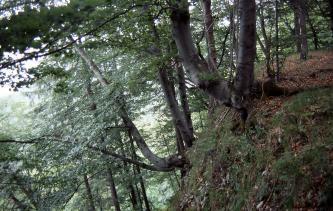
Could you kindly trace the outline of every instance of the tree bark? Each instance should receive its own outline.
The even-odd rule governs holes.
[[[137,176],[139,177],[139,181],[141,188],[143,198],[146,209],[146,211],[151,211],[149,201],[147,195],[145,186],[143,178],[141,174],[141,170],[139,166],[134,166],[134,171],[136,175]],[[130,144],[130,148],[132,153],[132,157],[133,159],[137,159],[138,156],[137,155],[134,146],[133,140],[131,134],[129,133]]]
[[[278,81],[280,77],[280,73],[279,50],[279,24],[278,26],[279,20],[279,5],[278,0],[275,0],[275,43],[276,41],[275,56],[276,69],[275,74],[275,80]]]
[[[297,9],[297,6],[295,6],[294,11],[294,33],[295,37],[296,49],[298,53],[301,53],[301,47],[300,30],[299,17],[299,13]],[[297,1],[299,0],[294,0]]]
[[[308,47],[307,40],[306,21],[306,9],[305,0],[298,0],[298,10],[299,16],[300,34],[301,48],[300,59],[305,60],[307,59],[308,55]]]
[[[208,66],[210,71],[212,72],[216,72],[217,70],[217,66],[216,50],[215,46],[214,29],[214,25],[211,7],[211,0],[202,0],[203,10],[203,14],[205,33],[206,41],[208,52],[208,59],[207,57],[208,62]]]
[[[186,91],[185,74],[182,65],[177,62],[177,67],[178,79],[179,89],[180,99],[182,107],[189,129],[192,133],[193,135],[194,131],[193,124],[192,122],[191,113],[188,101],[187,93]]]
[[[332,33],[332,37],[333,35],[333,0],[329,0],[329,4],[330,18],[330,25]]]
[[[83,177],[86,190],[87,196],[88,207],[88,211],[96,211],[95,204],[94,206],[94,201],[91,189],[88,178],[86,174],[85,173]]]
[[[107,170],[108,180],[111,193],[112,201],[116,211],[121,211],[119,202],[116,188],[113,176],[113,173],[111,167],[108,167]]]
[[[193,143],[194,139],[193,133],[190,129],[186,120],[183,112],[180,111],[178,105],[174,92],[174,88],[171,83],[168,76],[167,69],[166,67],[162,67],[159,71],[159,79],[162,86],[166,101],[172,114],[173,121],[176,123],[176,127],[179,129],[182,139],[184,142],[186,147],[191,147]]]
[[[264,17],[263,12],[263,5],[261,0],[260,2],[260,6],[258,14],[261,32],[264,39],[263,40],[264,42],[261,41],[259,37],[260,36],[257,36],[257,40],[265,56],[266,72],[269,78],[274,78],[274,73],[271,66],[272,61],[271,52],[271,39],[268,38],[266,31],[266,26]]]
[[[239,96],[246,96],[250,94],[250,90],[253,84],[254,80],[254,61],[256,53],[256,45],[255,47],[256,39],[256,11],[255,0],[239,0],[240,22],[240,26],[239,47],[238,60],[236,77],[234,83],[235,89]]]
[[[207,60],[209,71],[213,73],[218,71],[217,70],[217,64],[216,51],[214,33],[214,25],[211,7],[211,0],[202,0],[203,12],[204,25],[206,42],[208,54]],[[211,118],[213,114],[215,109],[218,104],[215,99],[211,96],[210,96],[208,108],[208,114]]]
[[[203,90],[211,96],[223,103],[230,104],[231,106],[231,100],[230,89],[226,81],[222,80],[217,74],[210,74],[209,68],[207,62],[200,57],[196,48],[193,41],[190,28],[190,15],[188,9],[187,1],[182,1],[175,5],[174,5],[171,16],[173,36],[182,62],[186,70],[189,74],[191,80]]]
[[[310,27],[310,29],[312,33],[313,39],[313,43],[316,51],[317,50],[320,48],[319,43],[318,34],[317,36],[317,31],[310,18],[307,12],[307,20]]]

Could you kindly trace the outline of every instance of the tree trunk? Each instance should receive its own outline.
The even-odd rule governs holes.
[[[205,35],[208,54],[207,63],[208,63],[208,67],[210,72],[217,72],[217,64],[216,51],[214,33],[214,25],[211,7],[211,0],[202,0],[203,10],[203,17],[204,21]],[[218,103],[211,95],[209,99],[208,112],[208,114],[211,118],[213,114],[215,109],[218,104]]]
[[[317,50],[320,48],[319,43],[318,34],[317,36],[317,31],[310,18],[308,12],[307,13],[307,20],[310,27],[310,29],[312,33],[313,39],[313,43],[316,51]]]
[[[192,81],[208,94],[228,106],[231,106],[245,113],[246,111],[243,99],[244,96],[249,94],[251,85],[253,84],[253,65],[255,54],[255,0],[247,1],[244,0],[240,1],[241,10],[240,27],[239,56],[237,73],[234,87],[229,86],[229,83],[217,74],[211,74],[207,63],[199,55],[192,38],[190,27],[190,16],[188,8],[188,4],[186,0],[183,0],[172,6],[171,18],[173,35],[181,59]]]
[[[298,53],[301,53],[301,47],[300,30],[299,17],[299,13],[296,5],[295,4],[294,13],[294,33],[295,37],[296,49]],[[299,0],[294,0],[297,1]]]
[[[112,201],[116,211],[121,211],[119,202],[116,188],[114,180],[113,175],[112,169],[109,167],[108,166],[107,172],[109,185],[111,193]]]
[[[212,13],[211,6],[211,0],[202,0],[203,10],[203,14],[205,33],[206,41],[208,52],[208,56],[207,61],[208,59],[208,64],[209,70],[212,72],[216,72],[217,70],[217,66],[216,68],[217,63],[216,52],[214,34],[214,26]]]
[[[255,47],[256,39],[256,11],[255,0],[239,0],[240,20],[240,25],[239,48],[237,70],[236,77],[234,83],[235,89],[239,96],[246,96],[249,94],[254,81],[254,61],[256,53],[256,45]]]
[[[137,172],[139,176],[139,180],[140,186],[142,193],[143,199],[146,209],[146,211],[151,211],[150,205],[149,202],[147,195],[145,186],[143,178],[141,174],[141,171],[139,166],[135,166]]]
[[[276,45],[275,52],[275,59],[276,67],[275,76],[275,80],[278,81],[280,77],[280,73],[279,50],[279,24],[278,26],[279,18],[279,7],[278,0],[275,0],[275,41]]]
[[[145,186],[143,178],[141,174],[141,170],[139,166],[134,166],[134,171],[137,175],[139,177],[139,181],[141,188],[142,194],[146,209],[146,211],[151,211],[149,201],[147,195]],[[130,148],[132,153],[132,157],[133,159],[137,159],[138,156],[137,155],[134,146],[133,140],[131,134],[129,133],[130,144]]]
[[[330,25],[332,33],[332,37],[333,35],[333,0],[329,0],[329,5],[330,19]]]
[[[298,0],[298,12],[299,16],[300,34],[300,38],[301,46],[300,59],[305,60],[307,59],[308,53],[307,35],[306,26],[306,6],[304,0]]]
[[[159,71],[159,79],[162,86],[165,97],[166,100],[172,115],[173,120],[176,124],[176,126],[179,130],[183,141],[184,141],[186,147],[191,147],[193,143],[194,139],[193,133],[192,132],[189,128],[187,121],[186,121],[184,113],[179,110],[178,104],[174,94],[174,88],[170,82],[166,67],[162,67]]]
[[[127,112],[124,107],[125,104],[122,97],[118,97],[116,100],[116,104],[119,108],[119,115],[123,121],[126,127],[130,130],[134,140],[142,153],[154,166],[157,170],[164,171],[170,171],[176,168],[181,168],[185,164],[185,160],[183,158],[179,158],[178,155],[173,155],[168,158],[162,158],[152,152],[141,135],[138,129],[129,116]],[[90,59],[84,50],[80,48],[75,42],[73,45],[76,51],[82,59],[89,67],[90,71],[92,71],[102,86],[106,87],[109,83],[102,75],[100,70],[93,60]]]
[[[182,65],[177,62],[177,69],[178,77],[179,89],[180,99],[182,107],[189,129],[192,133],[193,135],[194,131],[193,125],[191,117],[191,112],[189,106],[186,89],[185,76],[185,74]]]
[[[271,39],[268,38],[266,31],[266,26],[264,17],[263,12],[263,5],[261,0],[260,2],[260,6],[258,14],[261,32],[263,37],[264,42],[263,43],[257,35],[257,38],[258,42],[265,56],[266,72],[269,78],[274,78],[274,73],[271,66],[272,61],[271,52]]]
[[[92,194],[91,189],[88,178],[86,174],[85,173],[83,177],[86,190],[87,196],[88,207],[88,211],[95,211],[96,209],[94,203],[93,195]]]

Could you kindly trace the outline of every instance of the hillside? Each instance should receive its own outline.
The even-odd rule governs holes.
[[[296,90],[297,94],[279,97],[264,97],[254,102],[244,133],[233,132],[229,129],[233,126],[226,120],[232,118],[233,114],[222,108],[218,114],[217,120],[213,123],[215,127],[199,135],[199,139],[188,155],[193,162],[189,175],[185,178],[183,190],[176,195],[171,203],[169,210],[294,210],[330,210],[333,205],[333,84],[333,51],[317,51],[310,53],[310,59],[305,62],[301,62],[294,56],[288,57],[284,63],[280,81],[278,85],[291,90]]]

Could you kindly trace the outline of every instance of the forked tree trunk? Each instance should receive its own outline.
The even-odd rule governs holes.
[[[255,53],[255,0],[241,0],[239,4],[241,9],[239,51],[239,56],[237,74],[234,87],[229,86],[228,82],[216,73],[210,73],[207,62],[200,57],[193,41],[190,26],[190,16],[188,8],[188,4],[186,0],[183,0],[172,6],[171,18],[173,35],[181,59],[192,81],[208,94],[226,105],[231,106],[237,109],[244,109],[245,106],[242,98],[250,92],[250,88],[253,83],[253,65]]]

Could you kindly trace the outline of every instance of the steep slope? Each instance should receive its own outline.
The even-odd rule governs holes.
[[[298,90],[297,95],[263,98],[254,102],[246,129],[244,133],[231,132],[232,124],[230,120],[233,114],[222,108],[213,129],[207,129],[206,133],[202,134],[189,154],[192,166],[188,176],[184,180],[183,190],[176,195],[170,205],[170,210],[284,210],[288,209],[299,210],[331,210],[333,199],[333,51],[319,51],[310,53],[310,59],[305,62],[296,61],[295,57],[291,57],[286,60],[279,85],[289,89]]]

